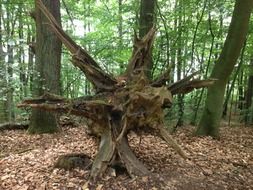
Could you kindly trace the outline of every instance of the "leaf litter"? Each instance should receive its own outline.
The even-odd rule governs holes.
[[[231,128],[225,127],[221,127],[221,138],[219,141],[208,137],[197,137],[191,136],[194,128],[190,126],[180,128],[173,136],[183,148],[190,158],[190,160],[183,160],[177,153],[158,137],[144,133],[140,136],[133,132],[130,133],[128,137],[132,148],[137,156],[148,168],[152,172],[147,176],[132,179],[124,172],[114,174],[115,171],[108,172],[103,178],[96,182],[89,182],[89,170],[75,169],[66,171],[62,169],[54,168],[55,161],[62,155],[72,153],[84,153],[93,159],[97,151],[97,147],[98,143],[96,138],[89,136],[85,131],[85,127],[81,125],[74,128],[70,126],[64,127],[61,133],[51,135],[47,134],[39,135],[28,135],[24,130],[8,131],[2,131],[0,134],[0,189],[3,190],[64,190],[76,190],[93,189],[97,190],[108,189],[148,189],[164,189],[175,190],[208,189],[212,190],[219,189],[229,189],[248,190],[253,189],[253,128],[239,127],[241,126]]]

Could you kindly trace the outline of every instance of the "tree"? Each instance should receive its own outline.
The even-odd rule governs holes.
[[[237,60],[244,43],[248,29],[249,24],[249,20],[253,5],[253,1],[251,0],[239,1],[241,0],[236,0],[234,10],[227,37],[225,41],[224,46],[220,55],[212,71],[211,78],[218,79],[208,90],[204,111],[199,124],[198,128],[196,132],[197,135],[208,135],[219,138],[219,123],[221,118],[223,105],[224,94],[227,82]]]
[[[139,29],[139,37],[142,38],[147,34],[154,25],[155,11],[156,0],[141,0],[140,8]],[[151,49],[150,53],[147,58],[148,59],[146,63],[147,64],[146,69],[146,73],[149,78],[151,77],[151,71],[153,66],[152,55],[152,51]]]
[[[228,107],[228,103],[231,95],[235,88],[235,86],[236,80],[238,76],[242,69],[243,61],[245,59],[243,59],[245,51],[246,43],[247,45],[247,40],[246,40],[243,46],[240,57],[240,60],[238,64],[238,67],[237,67],[233,77],[233,79],[229,88],[227,86],[227,90],[225,99],[223,107],[223,110],[222,117],[225,118],[227,114]],[[240,86],[240,84],[237,85]]]
[[[8,121],[12,123],[15,117],[14,114],[14,108],[13,95],[14,91],[13,82],[13,74],[14,56],[14,45],[11,41],[7,43],[7,60],[8,58],[7,65],[7,103]],[[14,14],[12,15],[10,10],[11,10],[12,7],[9,5],[5,8],[7,8],[6,15],[6,21],[7,19],[6,27],[5,29],[10,39],[13,39],[15,26],[16,26],[16,20]]]
[[[182,47],[182,24],[183,20],[182,19],[183,13],[182,9],[183,1],[178,1],[175,6],[178,7],[179,11],[179,14],[177,19],[176,17],[175,23],[177,26],[178,37],[177,52],[176,50],[177,57],[176,55],[177,60],[176,64],[177,70],[177,79],[180,80],[181,80],[182,76],[181,78],[182,73],[186,73],[181,71],[183,70],[183,62],[182,58],[183,54]],[[177,123],[174,129],[175,130],[177,129],[175,128],[182,126],[183,124],[184,106],[184,96],[183,94],[179,94],[177,99],[178,103],[178,115],[179,115]]]
[[[35,69],[37,72],[37,77],[35,78],[34,94],[36,96],[44,94],[46,92],[50,92],[56,94],[60,94],[60,70],[61,48],[61,41],[57,37],[52,31],[47,23],[47,19],[36,5],[35,11],[36,31],[36,64]],[[32,110],[31,120],[28,131],[31,133],[49,133],[58,131],[57,121],[54,115],[50,113],[40,110]],[[55,1],[47,0],[42,0],[43,3],[54,16],[56,22],[60,24],[60,4],[59,0],[53,0]]]
[[[1,94],[0,103],[0,123],[4,123],[8,121],[7,106],[7,104],[6,99],[7,101],[6,95],[5,97],[7,87],[5,63],[5,54],[6,54],[3,49],[3,41],[2,37],[3,33],[2,24],[2,19],[3,13],[2,8],[2,4],[0,4],[0,63],[1,67],[0,74],[0,85],[1,91],[0,89]]]
[[[1,3],[0,12],[0,27],[1,31],[0,44],[1,42],[0,48],[0,52],[1,72],[0,76],[1,82],[0,81],[1,91],[0,109],[1,111],[0,118],[1,122],[13,122],[14,118],[15,118],[14,111],[14,87],[13,76],[14,54],[14,49],[15,43],[13,39],[14,37],[14,31],[16,24],[16,18],[15,11],[10,11],[13,10],[13,6],[8,4],[9,5],[2,5]]]
[[[86,96],[70,100],[53,94],[47,93],[37,98],[24,100],[19,106],[24,107],[29,106],[33,108],[50,111],[75,114],[86,118],[90,132],[100,138],[100,142],[99,149],[92,166],[91,175],[93,179],[102,175],[110,165],[111,167],[116,159],[127,169],[130,176],[134,177],[137,176],[146,175],[149,171],[137,158],[129,146],[127,136],[130,130],[143,130],[155,133],[161,137],[175,149],[183,158],[187,158],[187,156],[176,142],[170,136],[164,126],[164,121],[163,108],[170,107],[172,103],[172,96],[176,94],[189,92],[195,88],[199,88],[213,84],[213,80],[190,80],[197,74],[195,73],[171,85],[166,84],[169,78],[169,70],[162,73],[158,78],[151,80],[147,71],[150,66],[150,56],[156,30],[152,27],[145,36],[141,39],[135,36],[134,49],[127,68],[123,75],[115,77],[105,72],[93,58],[88,53],[88,52],[76,44],[61,28],[55,19],[43,4],[41,0],[37,0],[36,5],[47,17],[53,30],[72,54],[73,64],[81,70],[93,85],[96,92],[94,96]]]
[[[248,124],[252,124],[253,122],[253,118],[252,114],[253,110],[252,109],[253,105],[252,101],[253,95],[253,75],[252,71],[253,65],[253,58],[251,58],[250,63],[250,72],[251,70],[247,83],[246,100],[245,104],[246,112],[247,112],[245,116],[245,123]]]

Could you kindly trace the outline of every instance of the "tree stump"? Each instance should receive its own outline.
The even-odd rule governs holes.
[[[85,117],[89,120],[89,127],[93,134],[100,138],[100,146],[91,169],[91,178],[94,179],[103,175],[109,166],[113,165],[115,159],[119,159],[124,166],[131,177],[147,175],[149,171],[137,158],[129,146],[127,136],[130,130],[144,130],[153,131],[161,136],[165,141],[171,145],[180,156],[187,159],[187,156],[177,143],[173,140],[164,127],[164,118],[163,109],[172,105],[173,95],[180,93],[187,93],[196,88],[201,88],[213,84],[214,80],[191,80],[197,73],[197,72],[173,84],[168,85],[169,77],[170,73],[169,69],[164,72],[155,80],[149,79],[145,72],[150,59],[150,55],[155,33],[155,28],[152,28],[141,40],[135,36],[133,53],[125,72],[125,73],[117,77],[112,76],[101,69],[98,63],[83,49],[79,46],[64,32],[51,15],[40,0],[37,0],[37,5],[46,16],[53,30],[73,55],[73,64],[81,70],[93,85],[96,92],[95,96],[83,97],[70,100],[51,94],[46,94],[38,98],[25,100],[18,107],[29,107],[51,111],[64,113],[68,113]]]

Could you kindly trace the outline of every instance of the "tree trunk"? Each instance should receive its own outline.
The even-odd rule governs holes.
[[[154,27],[155,11],[156,0],[141,0],[140,8],[139,29],[139,37],[142,38],[149,32],[152,27]],[[153,65],[152,54],[152,52],[150,52],[149,56],[148,54],[148,59],[145,64],[146,64],[145,69],[146,76],[149,78],[151,78],[151,73]]]
[[[11,45],[7,45],[8,60],[7,65],[8,80],[7,85],[8,83],[7,92],[7,103],[8,121],[12,123],[15,117],[14,108],[14,99],[13,95],[14,91],[13,82],[13,71],[14,57],[14,53],[13,48],[15,47]]]
[[[60,70],[61,48],[61,41],[57,37],[51,30],[49,25],[46,23],[48,22],[46,18],[38,8],[36,5],[35,15],[36,14],[35,20],[36,22],[36,66],[35,70],[37,71],[34,87],[34,95],[36,96],[44,94],[46,92],[51,92],[56,94],[60,94]],[[50,133],[58,131],[57,121],[55,117],[52,113],[48,113],[40,110],[32,110],[31,122],[28,131],[31,133]],[[48,9],[54,16],[57,22],[60,23],[60,4],[59,0],[43,0],[43,2]]]
[[[246,44],[248,43],[246,43],[247,39],[244,44],[243,48],[241,52],[240,60],[237,68],[233,77],[232,84],[231,82],[230,88],[228,84],[227,89],[228,87],[227,91],[223,107],[223,113],[222,117],[225,118],[227,114],[229,100],[232,92],[235,86],[236,80],[241,70],[241,68],[243,64],[244,59],[243,59],[245,51]]]
[[[124,47],[123,46],[123,15],[122,17],[123,0],[118,0],[118,15],[119,19],[118,26],[118,47],[120,51],[121,52],[122,52]],[[123,60],[119,60],[119,73],[123,73],[124,71],[124,62]]]
[[[27,66],[25,62],[25,56],[26,56],[22,41],[19,42],[18,58],[19,66],[19,70],[20,90],[19,95],[20,99],[22,99],[28,95],[27,86],[28,86],[27,79],[27,74],[26,76],[27,70]],[[24,5],[20,4],[18,7],[19,14],[18,17],[18,33],[19,39],[24,39],[24,21],[22,16],[23,8]]]
[[[6,78],[6,74],[5,57],[5,53],[3,49],[3,42],[2,35],[3,37],[2,20],[2,4],[0,4],[0,97],[0,123],[4,123],[8,121],[7,109],[6,94],[7,83]]]
[[[237,81],[238,81],[238,103],[237,107],[241,112],[244,108],[245,96],[245,87],[244,89],[245,83],[245,76],[246,78],[245,74],[244,69],[242,69],[239,74]]]
[[[33,30],[29,28],[28,35],[28,41],[29,45],[28,56],[28,69],[26,83],[30,84],[29,85],[29,87],[28,87],[30,92],[33,92],[34,74],[34,62],[35,50],[34,43],[35,45],[35,40],[33,36],[32,35],[32,31],[30,30]]]
[[[248,33],[249,20],[253,5],[253,0],[247,0],[243,1],[237,0],[235,6],[231,22],[226,40],[220,56],[212,71],[211,78],[215,78],[219,80],[212,86],[208,89],[208,92],[204,110],[199,126],[196,132],[197,135],[209,135],[215,137],[219,137],[219,125],[222,113],[224,93],[227,82],[237,60],[246,37],[247,31]]]
[[[182,55],[183,53],[182,48],[183,50],[182,43],[183,39],[182,38],[182,13],[183,15],[182,11],[183,1],[178,1],[177,9],[179,9],[179,13],[177,21],[177,31],[178,35],[177,42],[177,57],[176,55],[177,61],[177,65],[176,63],[177,71],[177,80],[181,80],[182,78],[183,72],[183,58],[182,60],[183,55]],[[184,114],[184,96],[183,94],[179,94],[177,98],[178,108],[178,120],[174,130],[175,131],[177,127],[183,126],[184,122],[183,118]]]
[[[14,104],[13,95],[14,91],[13,82],[13,73],[14,55],[14,44],[10,42],[8,42],[7,45],[7,58],[8,60],[6,64],[7,65],[6,69],[7,69],[7,92],[7,105],[8,121],[11,122],[13,121],[15,117],[14,112]],[[8,37],[8,38],[13,39],[14,35],[14,29],[16,24],[15,17],[14,19],[12,14],[11,16],[10,6],[7,5],[7,10],[6,17],[7,15],[6,24],[6,29],[5,27]]]
[[[246,111],[245,118],[245,123],[248,124],[248,125],[253,123],[252,117],[253,113],[252,107],[253,103],[252,105],[253,91],[253,73],[251,72],[248,79],[247,86],[245,107]],[[250,65],[250,71],[252,71],[253,67],[253,58],[251,58]]]

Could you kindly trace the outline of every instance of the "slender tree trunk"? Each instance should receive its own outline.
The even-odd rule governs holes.
[[[20,40],[18,53],[19,71],[20,89],[19,95],[20,99],[24,99],[22,98],[27,97],[27,90],[26,85],[27,87],[27,82],[26,77],[27,79],[26,70],[27,68],[25,62],[25,52],[23,46],[24,33],[23,21],[22,17],[23,5],[20,4],[18,7],[19,14],[18,17],[18,35]]]
[[[0,97],[0,123],[4,123],[8,121],[7,108],[6,95],[7,83],[6,76],[6,72],[5,53],[3,49],[3,40],[2,36],[3,31],[2,26],[2,4],[0,4]]]
[[[89,0],[85,3],[84,8],[88,18],[92,17],[91,16],[92,10],[91,4],[92,4],[91,0]],[[84,18],[84,25],[85,33],[89,33],[91,30],[91,20],[89,19]],[[85,93],[86,95],[90,95],[91,93],[91,84],[89,80],[85,78]],[[86,47],[89,52],[91,49],[91,48],[90,44],[87,44]]]
[[[252,109],[253,103],[252,104],[253,100],[252,102],[253,94],[253,73],[251,73],[248,79],[247,86],[245,107],[246,111],[245,118],[245,122],[248,126],[248,124],[253,124],[252,116],[253,114],[252,115],[253,111]],[[253,58],[251,58],[250,65],[251,70],[250,68],[251,72],[253,68]]]
[[[222,117],[225,118],[227,114],[228,105],[231,94],[235,86],[236,80],[238,76],[239,72],[240,73],[242,65],[243,65],[243,61],[245,60],[243,60],[246,44],[246,40],[245,42],[241,53],[241,57],[236,71],[233,78],[230,88],[228,88],[226,95],[226,97],[224,103],[223,113]]]
[[[182,73],[183,69],[182,48],[183,50],[182,43],[183,39],[182,38],[182,11],[183,1],[180,0],[178,4],[178,8],[179,10],[177,31],[178,35],[177,48],[177,65],[176,63],[177,71],[177,80],[181,80],[182,79],[183,71]],[[182,126],[184,122],[183,120],[184,110],[184,96],[183,94],[179,94],[177,98],[178,106],[178,120],[175,128],[174,129],[174,130],[178,127]]]
[[[195,62],[194,57],[195,45],[198,29],[199,31],[199,27],[202,21],[205,11],[207,4],[207,2],[209,1],[205,0],[203,6],[199,20],[198,20],[195,28],[192,42],[191,55],[191,64],[189,68],[190,70],[193,66],[194,69],[195,65],[194,64]]]
[[[244,109],[245,95],[245,87],[244,89],[245,81],[245,74],[243,69],[242,69],[239,74],[238,81],[238,103],[237,108],[242,111]]]
[[[7,64],[8,78],[7,97],[7,103],[8,117],[8,121],[12,123],[15,117],[14,108],[14,99],[13,95],[14,91],[13,82],[13,73],[14,55],[13,46],[11,45],[7,45],[8,60]]]
[[[199,126],[196,132],[197,135],[209,135],[215,137],[219,137],[219,125],[222,113],[224,95],[227,82],[237,60],[246,37],[248,30],[249,24],[249,20],[253,5],[253,0],[246,0],[244,1],[236,0],[234,11],[226,40],[220,56],[212,72],[211,77],[219,80],[212,86],[208,89],[208,92],[204,110],[202,117],[200,121]]]
[[[212,40],[211,41],[211,45],[208,58],[207,65],[205,71],[205,73],[204,78],[208,78],[207,77],[209,70],[212,58],[215,37],[214,32],[213,34],[212,20],[210,11],[209,10],[208,19],[209,29]],[[202,89],[198,101],[195,113],[194,114],[193,118],[191,122],[191,124],[196,125],[197,118],[199,107],[200,109],[200,105],[202,101],[204,92],[204,89]]]
[[[12,43],[8,43],[7,46],[7,60],[8,58],[7,65],[7,107],[8,117],[8,121],[11,122],[13,121],[15,117],[14,108],[14,99],[13,95],[14,91],[13,82],[13,73],[14,55],[14,44]],[[14,35],[14,29],[16,24],[16,20],[15,17],[10,15],[10,9],[11,8],[7,7],[7,19],[6,30],[7,34],[10,39],[13,39]]]
[[[35,79],[34,94],[36,96],[44,94],[46,92],[51,92],[56,94],[60,94],[60,72],[61,46],[61,42],[49,27],[48,22],[46,18],[37,7],[35,11],[36,15],[35,22],[36,20],[36,67],[37,75]],[[31,133],[50,133],[58,131],[57,121],[54,114],[39,110],[33,110],[32,113],[30,125],[28,131]],[[58,23],[60,23],[60,4],[59,0],[43,0],[43,2],[49,10],[54,16]]]
[[[123,23],[122,8],[122,0],[118,0],[118,16],[119,20],[118,25],[118,46],[120,51],[122,52],[123,48]],[[124,61],[120,60],[119,67],[119,72],[120,74],[124,72]]]
[[[172,68],[174,64],[173,63],[175,62],[170,63],[170,46],[171,42],[170,44],[169,30],[167,25],[167,21],[165,15],[163,15],[160,7],[158,2],[156,2],[156,4],[157,12],[158,12],[165,31],[164,32],[166,44],[165,49],[166,47],[166,55],[164,63],[164,67],[171,67],[171,73],[174,73],[174,69]],[[171,79],[172,83],[173,81],[173,76]],[[153,72],[154,70],[156,68],[153,68]],[[162,42],[161,45],[162,47]]]
[[[28,56],[28,66],[27,79],[26,84],[30,84],[28,85],[30,86],[25,88],[29,88],[29,92],[33,92],[34,75],[34,62],[35,50],[34,43],[35,45],[35,40],[33,36],[32,35],[32,31],[30,31],[31,29],[27,29],[30,30],[28,31],[28,35],[27,40],[29,45]]]

